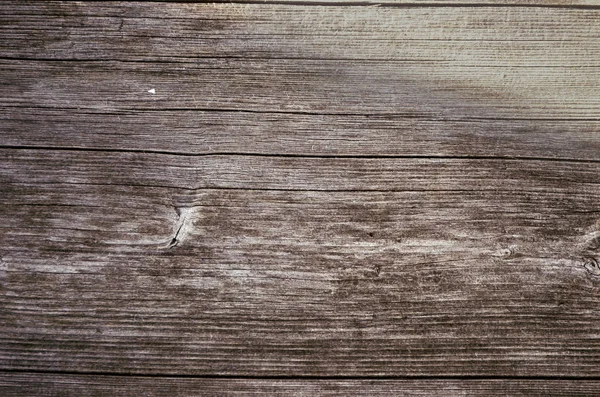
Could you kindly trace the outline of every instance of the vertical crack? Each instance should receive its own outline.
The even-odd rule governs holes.
[[[176,246],[179,242],[178,237],[180,233],[183,226],[183,223],[182,223],[177,230],[174,236],[168,245],[167,248],[172,248]]]

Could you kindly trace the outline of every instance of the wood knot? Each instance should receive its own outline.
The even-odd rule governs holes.
[[[584,258],[584,263],[583,265],[587,272],[592,275],[596,277],[600,277],[600,266],[598,262],[595,258],[591,257],[588,257]]]
[[[375,277],[379,277],[381,273],[381,265],[377,264],[376,264],[373,269],[375,273]]]
[[[588,244],[587,248],[590,250],[595,251],[600,251],[600,236],[598,236],[596,237],[591,239]]]
[[[517,252],[517,246],[513,245],[510,246],[499,250],[498,250],[492,255],[494,256],[503,259],[514,259],[523,256]]]
[[[173,235],[169,242],[165,248],[169,249],[173,248],[177,246],[184,240],[187,235],[191,230],[193,226],[192,216],[193,214],[193,208],[178,208],[176,209],[178,217],[174,226],[174,230]]]

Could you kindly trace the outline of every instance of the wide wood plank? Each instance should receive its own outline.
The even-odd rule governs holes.
[[[423,8],[323,7],[279,5],[203,4],[163,4],[158,12],[153,3],[7,3],[0,7],[2,26],[0,48],[3,95],[0,106],[57,107],[112,110],[127,109],[203,109],[332,114],[387,114],[450,118],[505,118],[598,119],[600,80],[598,64],[600,57],[600,10],[551,8],[493,8],[427,7]]]
[[[133,153],[104,153],[80,151],[2,150],[1,182],[2,310],[0,361],[3,369],[81,371],[157,374],[299,375],[364,376],[394,375],[599,376],[598,292],[600,219],[598,208],[600,163],[528,160],[288,158],[253,156],[181,156]]]
[[[176,397],[177,396],[230,396],[282,395],[305,396],[384,396],[397,395],[450,397],[467,395],[472,396],[582,396],[599,394],[600,382],[591,380],[439,380],[432,379],[422,380],[348,380],[265,379],[192,379],[165,377],[130,377],[83,375],[61,375],[26,373],[18,374],[0,372],[0,392],[7,397],[27,395],[46,396],[99,396],[132,395]]]
[[[158,10],[156,4],[133,2],[59,2],[5,1],[0,5],[1,33],[7,39],[0,44],[3,57],[16,59],[197,62],[199,58],[220,57],[255,59],[351,59],[373,61],[420,62],[428,65],[503,68],[500,72],[511,72],[510,68],[529,67],[598,67],[598,10],[527,7],[416,7],[399,9],[371,7],[338,7],[224,4],[161,4]],[[573,75],[583,72],[573,69],[568,72]],[[505,84],[509,85],[511,76],[507,74]]]
[[[3,93],[0,106],[43,107],[113,111],[134,109],[139,110],[222,110],[324,114],[393,115],[436,118],[523,119],[577,119],[598,120],[600,71],[598,67],[581,69],[580,73],[570,73],[568,68],[521,68],[516,70],[510,83],[502,81],[506,74],[496,68],[445,67],[440,64],[373,62],[366,61],[269,59],[259,60],[202,58],[194,63],[151,63],[79,62],[58,62],[11,60],[1,61]]]

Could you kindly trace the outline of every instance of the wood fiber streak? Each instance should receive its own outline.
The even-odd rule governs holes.
[[[599,164],[557,161],[429,159],[323,159],[228,156],[189,157],[134,153],[108,153],[32,150],[2,150],[0,176],[3,187],[1,214],[3,325],[0,329],[0,357],[4,369],[178,374],[378,376],[383,375],[548,375],[599,376],[598,316],[600,214],[597,210]]]
[[[92,396],[139,395],[157,397],[172,397],[193,395],[214,396],[232,395],[251,396],[291,395],[296,396],[387,396],[394,395],[451,397],[468,395],[485,397],[492,396],[581,396],[597,394],[600,389],[600,381],[532,380],[470,380],[464,381],[444,380],[286,380],[216,379],[186,379],[163,377],[142,378],[138,377],[94,376],[31,374],[0,374],[0,390],[5,397],[23,396],[24,392],[38,396],[72,396],[83,397]]]
[[[8,1],[0,2],[0,371],[0,395],[93,395],[263,394],[328,395],[598,395],[600,372],[600,9],[597,1],[395,1],[376,8],[362,2],[255,4],[79,1],[74,2]]]

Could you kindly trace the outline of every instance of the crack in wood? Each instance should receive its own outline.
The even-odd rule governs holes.
[[[176,209],[178,216],[175,227],[175,232],[172,238],[165,248],[169,249],[174,248],[180,244],[191,230],[193,223],[191,219],[194,209],[192,208],[181,207]]]

